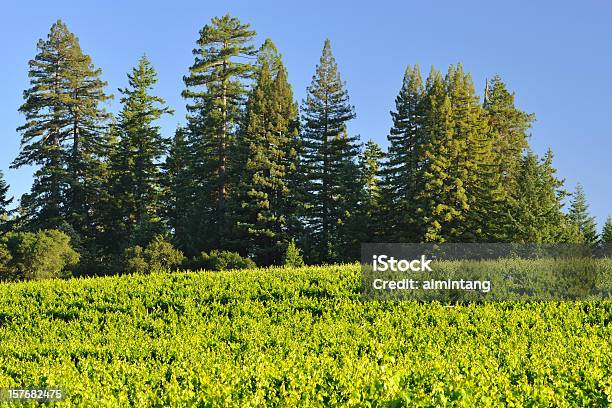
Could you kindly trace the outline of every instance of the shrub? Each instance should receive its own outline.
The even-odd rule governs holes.
[[[4,276],[3,279],[22,280],[36,280],[48,278],[70,277],[70,270],[79,262],[80,256],[70,245],[70,237],[63,232],[56,230],[41,230],[35,233],[30,232],[10,233],[3,237],[0,246],[0,270]]]
[[[285,254],[284,261],[284,265],[290,267],[299,267],[304,266],[303,258],[300,250],[295,243],[296,242],[292,239],[288,245]]]
[[[136,246],[129,248],[125,251],[125,268],[127,272],[136,273],[147,273],[153,270],[172,269],[177,268],[183,263],[185,258],[182,252],[160,236],[156,236],[144,249],[140,246]]]
[[[237,269],[248,269],[257,267],[253,260],[240,256],[237,252],[212,250],[209,253],[203,252],[198,256],[194,258],[194,261],[192,267],[195,269],[202,269],[218,271]]]

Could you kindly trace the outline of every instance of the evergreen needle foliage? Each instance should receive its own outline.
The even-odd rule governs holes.
[[[39,40],[36,54],[29,64],[30,86],[24,92],[21,149],[11,167],[35,166],[34,184],[13,209],[7,186],[0,173],[0,232],[35,232],[42,228],[65,231],[81,260],[74,274],[120,273],[131,258],[134,271],[149,267],[144,253],[158,235],[193,261],[204,254],[211,259],[240,259],[266,266],[298,263],[301,256],[310,264],[356,261],[363,242],[455,242],[586,243],[610,242],[612,226],[607,222],[599,239],[582,187],[578,185],[566,211],[564,181],[557,177],[550,151],[540,158],[529,149],[529,132],[535,116],[516,107],[514,95],[498,75],[487,81],[481,101],[471,76],[460,64],[450,66],[444,74],[433,66],[424,80],[418,65],[407,65],[397,94],[385,151],[370,139],[364,146],[349,127],[356,114],[327,39],[302,105],[297,106],[281,54],[270,38],[256,48],[256,32],[247,24],[229,14],[211,19],[199,32],[182,94],[187,104],[186,124],[178,126],[172,138],[162,134],[158,121],[173,110],[154,92],[158,73],[145,55],[127,75],[127,87],[119,89],[121,110],[113,119],[102,106],[109,99],[100,70],[81,49],[77,38],[61,20],[53,24],[47,38]]]

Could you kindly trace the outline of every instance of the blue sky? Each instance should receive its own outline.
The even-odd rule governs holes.
[[[391,124],[390,115],[406,64],[419,64],[426,75],[431,64],[444,70],[449,64],[461,61],[471,74],[480,93],[487,78],[499,73],[516,95],[519,108],[537,114],[530,144],[540,154],[550,146],[555,154],[555,165],[571,190],[579,180],[583,184],[593,213],[601,225],[606,216],[612,213],[612,119],[612,46],[612,3],[606,0],[573,2],[525,1],[500,2],[444,1],[215,1],[124,1],[120,2],[56,1],[29,2],[5,0],[1,6],[0,42],[3,58],[0,64],[0,136],[1,140],[0,167],[11,186],[11,193],[17,196],[30,189],[32,169],[8,170],[9,164],[18,153],[20,137],[15,130],[24,120],[17,110],[22,101],[22,91],[28,87],[27,61],[35,55],[37,39],[45,37],[54,20],[62,19],[79,38],[83,49],[103,71],[103,79],[109,82],[108,91],[117,94],[117,88],[126,86],[126,74],[143,53],[147,54],[159,72],[157,91],[177,112],[160,122],[165,135],[171,136],[177,124],[184,123],[184,100],[180,97],[183,76],[192,62],[191,52],[201,27],[214,16],[229,12],[251,25],[258,32],[257,45],[267,37],[273,39],[283,56],[296,97],[301,100],[309,83],[326,37],[331,38],[333,50],[357,113],[357,119],[350,123],[350,132],[386,145],[386,135]],[[115,113],[120,108],[117,97],[108,108]]]

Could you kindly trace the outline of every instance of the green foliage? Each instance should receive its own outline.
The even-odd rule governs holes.
[[[181,266],[185,260],[183,253],[179,250],[175,249],[173,245],[160,236],[156,236],[145,248],[137,245],[126,249],[124,254],[125,262],[125,272],[130,273],[139,273],[143,274],[163,270],[172,270]]]
[[[588,206],[582,185],[579,182],[572,197],[568,214],[569,221],[577,227],[585,242],[592,245],[596,244],[598,240],[597,225],[594,217],[590,215]]]
[[[523,112],[516,107],[514,101],[514,94],[509,91],[500,77],[496,75],[486,83],[483,106],[486,112],[486,118],[489,129],[489,137],[492,144],[492,155],[488,170],[489,178],[493,184],[489,186],[489,191],[485,191],[486,199],[481,217],[485,220],[484,230],[487,241],[512,241],[514,232],[509,215],[511,211],[511,198],[518,190],[517,180],[524,155],[529,146],[527,133],[535,119],[534,115]]]
[[[298,270],[271,268],[263,270],[136,275],[65,281],[0,284],[0,388],[21,387],[25,383],[66,390],[66,406],[197,406],[226,407],[267,406],[406,406],[413,407],[572,406],[607,407],[612,396],[610,339],[612,304],[608,301],[595,301],[474,304],[449,307],[437,303],[360,301],[360,268],[356,265],[302,268]]]
[[[350,105],[345,83],[341,79],[337,68],[337,64],[332,54],[330,41],[326,39],[320,60],[302,105],[302,118],[301,137],[303,149],[301,158],[306,180],[304,187],[304,200],[306,235],[310,240],[308,244],[311,259],[316,262],[332,262],[347,258],[347,251],[354,246],[354,239],[347,226],[357,207],[360,187],[359,182],[359,169],[355,160],[359,150],[358,137],[349,137],[346,124],[355,117],[354,108]]]
[[[249,44],[255,35],[255,31],[250,30],[248,24],[241,23],[238,19],[228,14],[222,17],[212,19],[210,23],[203,27],[193,53],[195,60],[184,80],[186,87],[182,94],[188,101],[187,145],[190,151],[188,171],[192,201],[192,207],[188,212],[193,215],[189,230],[184,232],[197,240],[188,251],[196,253],[203,249],[226,247],[230,245],[232,231],[230,207],[231,181],[230,157],[236,140],[236,134],[242,120],[247,90],[245,82],[253,76],[253,67],[252,60],[255,54],[255,48]],[[185,241],[190,238],[179,237],[179,241]]]
[[[234,177],[237,188],[234,194],[235,207],[234,214],[237,231],[237,245],[241,252],[253,257],[259,265],[281,264],[283,251],[288,242],[295,204],[291,183],[296,171],[296,161],[298,145],[298,108],[288,81],[286,70],[274,44],[268,38],[259,51],[259,62],[256,82],[249,96],[247,106],[245,123],[238,137],[234,157]]]
[[[304,263],[301,251],[297,246],[294,240],[292,239],[287,246],[285,253],[284,260],[284,266],[291,267],[299,267],[304,266]]]
[[[545,156],[541,159],[530,150],[523,159],[517,177],[517,189],[511,198],[511,211],[510,218],[512,225],[512,242],[529,243],[538,243],[575,242],[575,234],[561,210],[563,206],[562,202],[567,193],[562,189],[563,181],[556,178],[555,170],[552,166],[552,153],[550,149]]]
[[[22,198],[21,205],[24,217],[30,230],[42,228],[57,228],[66,220],[75,231],[87,238],[94,237],[99,218],[98,200],[104,189],[103,166],[101,158],[106,156],[109,142],[105,128],[109,115],[99,105],[111,98],[103,92],[107,82],[100,80],[101,70],[94,68],[91,58],[81,50],[78,39],[70,32],[65,24],[58,20],[51,28],[46,40],[39,40],[37,45],[38,53],[29,63],[30,88],[24,91],[24,102],[19,111],[25,115],[26,122],[17,129],[22,135],[20,153],[12,164],[13,169],[29,165],[37,166],[31,191]]]
[[[256,32],[230,14],[213,19],[200,30],[182,95],[187,101],[187,124],[178,128],[172,141],[163,138],[156,122],[171,111],[163,99],[151,94],[158,75],[145,56],[128,75],[128,87],[120,89],[122,109],[113,122],[101,105],[109,99],[100,72],[62,21],[54,23],[46,39],[39,40],[35,57],[29,63],[30,87],[24,91],[24,124],[17,129],[21,134],[21,149],[11,167],[36,166],[31,192],[23,196],[14,217],[8,213],[8,188],[0,173],[0,233],[12,229],[29,232],[48,227],[66,232],[82,260],[76,273],[99,274],[117,270],[128,247],[128,270],[144,272],[161,264],[143,247],[157,235],[171,236],[171,242],[191,258],[206,250],[233,251],[264,266],[282,264],[291,237],[295,237],[308,263],[350,262],[359,258],[359,243],[370,241],[438,242],[597,242],[597,232],[582,190],[577,190],[568,215],[563,213],[564,182],[556,177],[550,152],[542,159],[529,152],[528,133],[535,117],[517,108],[513,94],[499,76],[487,81],[482,104],[477,94],[470,74],[460,64],[450,66],[445,75],[433,68],[424,84],[418,65],[407,67],[395,103],[386,154],[371,140],[362,151],[358,136],[349,136],[348,123],[356,116],[327,39],[299,114],[281,57],[271,39],[267,39],[257,53],[252,43]]]
[[[4,179],[4,175],[2,171],[0,171],[0,216],[9,216],[9,211],[7,207],[12,203],[13,199],[12,197],[8,197],[8,193],[9,187]]]
[[[417,215],[419,222],[417,229],[421,241],[428,242],[443,242],[457,237],[460,233],[454,226],[463,219],[463,215],[469,207],[469,201],[465,185],[465,176],[467,168],[458,166],[465,154],[465,139],[455,136],[455,125],[451,99],[447,93],[445,84],[440,72],[432,69],[427,80],[423,132],[428,136],[423,148],[422,185],[413,198],[417,204]],[[453,73],[449,70],[449,76]]]
[[[12,197],[8,197],[8,193],[9,187],[4,178],[2,171],[0,171],[0,234],[8,231],[9,227],[9,218],[12,212],[8,207],[12,203],[13,199]]]
[[[6,245],[6,243],[3,239],[0,244],[0,281],[5,280],[12,278],[11,267],[10,263],[12,259],[11,253]]]
[[[384,156],[382,149],[372,140],[368,140],[365,145],[363,152],[360,154],[358,163],[359,167],[361,191],[360,191],[358,207],[354,210],[355,216],[351,217],[349,226],[354,231],[351,233],[354,237],[357,245],[353,245],[354,251],[351,258],[358,259],[359,244],[363,242],[376,242],[388,236],[383,232],[389,228],[388,222],[392,222],[388,219],[389,213],[385,210],[389,207],[386,206],[387,201],[382,202],[384,194],[382,191],[384,186],[381,186],[381,162]]]
[[[421,170],[424,159],[425,139],[426,134],[423,130],[426,98],[424,87],[419,67],[415,65],[406,67],[401,89],[395,100],[395,111],[390,113],[394,124],[387,137],[389,145],[385,160],[382,164],[382,200],[381,204],[385,220],[385,240],[401,242],[414,242],[420,240],[419,232],[417,228],[417,202],[413,199],[423,187],[423,177]]]
[[[109,228],[113,236],[109,238],[116,242],[126,241],[138,244],[150,241],[156,233],[162,233],[161,216],[161,172],[159,160],[167,152],[167,140],[161,136],[159,126],[153,123],[164,115],[172,113],[163,99],[149,94],[157,80],[157,73],[147,58],[143,55],[136,66],[128,76],[129,88],[119,90],[123,96],[121,100],[123,107],[118,118],[118,140],[110,158],[110,184],[112,199],[109,205],[113,205],[113,217],[116,222]]]
[[[58,278],[70,276],[70,269],[76,266],[81,256],[70,246],[70,237],[59,230],[41,230],[35,233],[30,232],[10,233],[0,239],[0,280],[37,280],[49,278]]]
[[[193,158],[187,141],[185,137],[185,129],[178,127],[170,144],[169,152],[163,165],[164,175],[162,179],[163,193],[163,217],[167,225],[174,233],[174,242],[189,255],[196,254],[199,238],[192,235],[194,220],[194,214],[197,212],[193,205],[196,193],[193,188],[191,174],[191,165]]]
[[[194,258],[191,265],[193,269],[200,269],[214,271],[222,271],[238,269],[252,269],[257,266],[253,260],[240,256],[238,252],[226,251],[212,250],[209,252],[202,252]]]
[[[600,240],[601,243],[606,244],[612,244],[612,217],[608,216],[606,220],[602,229]]]

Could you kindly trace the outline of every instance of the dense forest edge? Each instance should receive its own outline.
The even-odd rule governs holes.
[[[215,17],[200,30],[193,52],[194,64],[187,68],[182,93],[187,105],[186,122],[171,135],[163,135],[156,121],[174,110],[155,94],[156,70],[144,54],[127,75],[129,86],[118,90],[121,109],[116,116],[104,110],[105,103],[112,98],[100,70],[80,47],[78,39],[61,20],[52,25],[47,38],[39,40],[36,54],[29,64],[30,87],[23,92],[20,151],[10,168],[35,167],[32,189],[15,203],[0,172],[0,280],[32,280],[56,277],[104,275],[177,268],[218,270],[280,265],[294,266],[353,262],[359,259],[360,242],[472,242],[577,243],[595,246],[612,242],[612,217],[599,232],[580,184],[571,193],[557,176],[551,150],[540,157],[529,148],[530,130],[535,116],[516,107],[513,94],[499,75],[487,80],[481,101],[470,75],[460,63],[443,72],[433,66],[424,79],[418,65],[408,65],[396,98],[386,152],[372,140],[364,141],[348,132],[348,125],[357,115],[332,52],[331,42],[326,40],[304,101],[296,102],[281,55],[270,38],[257,45],[256,32],[233,16]]]

